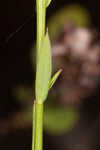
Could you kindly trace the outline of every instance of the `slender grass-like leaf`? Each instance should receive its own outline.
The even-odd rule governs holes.
[[[61,69],[56,73],[55,74],[50,81],[49,86],[49,90],[50,90],[56,81],[62,71],[62,69]]]
[[[36,78],[36,92],[35,90],[36,94],[35,92],[36,96],[36,100],[40,102],[41,103],[45,100],[48,94],[49,84],[51,77],[52,64],[51,61],[51,46],[49,38],[48,32],[47,32],[45,37],[44,38],[41,48],[40,52],[42,53],[39,54],[37,67]]]

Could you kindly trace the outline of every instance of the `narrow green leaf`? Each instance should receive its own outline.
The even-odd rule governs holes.
[[[46,35],[44,38],[41,48],[40,52],[42,53],[39,54],[38,61],[36,75],[36,90],[35,92],[36,96],[36,100],[40,102],[43,102],[46,98],[48,94],[49,86],[49,84],[51,77],[52,64],[51,61],[52,61],[51,58],[51,44],[49,38],[48,31]]]
[[[61,69],[56,73],[55,74],[52,78],[49,84],[49,90],[50,90],[56,81],[62,71],[62,69]]]
[[[52,0],[45,0],[45,6],[48,7],[51,1]]]

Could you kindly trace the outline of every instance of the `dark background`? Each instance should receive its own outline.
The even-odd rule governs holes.
[[[28,85],[32,85],[34,80],[34,74],[32,70],[32,66],[30,60],[30,52],[29,50],[31,46],[31,44],[35,42],[36,28],[35,29],[36,24],[35,13],[35,1],[30,0],[26,1],[22,0],[8,0],[4,1],[0,1],[0,118],[2,119],[9,118],[12,112],[17,110],[18,106],[18,105],[14,100],[12,96],[12,89],[16,84],[23,83]],[[91,0],[85,1],[87,0],[52,0],[52,4],[48,7],[47,12],[47,20],[53,13],[54,15],[55,11],[62,7],[66,4],[76,3],[80,4],[88,9],[92,18],[92,22],[93,26],[94,26],[100,30],[100,18],[99,16],[100,12],[100,8],[99,1],[97,0],[93,1]],[[26,150],[31,149],[31,130],[29,130],[25,132],[21,131],[17,132],[18,133],[13,132],[5,137],[4,139],[3,134],[0,138],[0,147],[2,150],[9,149],[16,149],[14,150],[21,149]],[[90,118],[96,117],[96,113],[95,112],[99,111],[99,102],[95,102],[91,100],[92,101],[87,102],[83,105],[87,106],[85,108],[88,115],[89,115],[89,110],[95,109],[92,111],[92,113]],[[25,22],[27,23],[26,24],[22,26],[22,28],[12,36],[11,32],[12,33],[16,31],[18,27],[24,23]],[[50,142],[46,136],[45,138],[47,139],[46,144],[50,143]]]

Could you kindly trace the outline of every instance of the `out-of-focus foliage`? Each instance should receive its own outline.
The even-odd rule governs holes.
[[[55,13],[54,16],[51,17],[48,22],[48,26],[50,35],[50,37],[52,41],[56,39],[59,35],[62,30],[63,26],[68,22],[71,21],[77,25],[77,26],[86,27],[89,25],[90,25],[90,17],[88,12],[87,9],[86,9],[81,6],[76,4],[77,5],[72,5],[66,6],[60,10]]]
[[[44,127],[45,131],[49,133],[50,134],[52,134],[57,135],[62,134],[66,132],[71,130],[77,122],[79,115],[78,117],[78,113],[77,110],[73,107],[55,107],[57,108],[53,107],[47,107],[46,109],[45,107],[44,123]]]
[[[13,96],[16,97],[17,100],[19,104],[21,104],[25,106],[27,106],[27,105],[32,98],[33,98],[33,93],[32,95],[33,89],[30,87],[21,85],[19,86],[17,86],[14,88],[13,89],[12,93],[13,91]]]

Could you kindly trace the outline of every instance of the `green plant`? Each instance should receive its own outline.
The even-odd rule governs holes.
[[[32,146],[32,150],[42,150],[43,136],[43,108],[44,102],[46,99],[49,91],[55,82],[61,72],[61,70],[60,70],[56,73],[52,79],[51,80],[52,66],[51,49],[51,44],[49,39],[48,30],[47,30],[45,35],[45,23],[46,13],[46,9],[50,3],[51,0],[38,0],[36,1],[37,9],[37,32],[36,57],[36,73],[35,90],[35,98],[36,98],[34,102],[33,111],[33,133]]]

